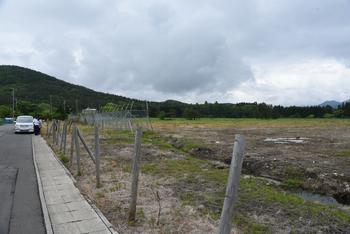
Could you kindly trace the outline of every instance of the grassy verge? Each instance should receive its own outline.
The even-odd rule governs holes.
[[[4,124],[4,119],[0,118],[0,126]]]
[[[152,120],[152,124],[159,127],[176,127],[180,126],[197,127],[249,127],[253,126],[258,128],[261,127],[311,127],[334,126],[350,126],[350,119],[336,119],[314,118],[291,118],[269,119],[240,118],[202,118],[195,120],[188,120],[181,118],[177,118],[170,120],[161,120],[154,118]]]

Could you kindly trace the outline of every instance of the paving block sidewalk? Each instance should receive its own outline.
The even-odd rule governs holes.
[[[79,190],[75,186],[73,180],[61,163],[57,160],[52,151],[43,138],[39,136],[33,136],[33,154],[38,175],[39,189],[41,193],[42,207],[48,233],[52,232],[56,234],[63,233],[94,233],[105,234],[116,233],[111,226],[102,213],[92,207],[81,194]]]

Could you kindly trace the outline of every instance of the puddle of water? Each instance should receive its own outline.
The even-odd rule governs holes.
[[[329,205],[343,206],[343,205],[337,202],[337,200],[332,197],[327,196],[313,193],[304,191],[301,191],[296,194],[305,200],[317,202],[322,204]]]
[[[311,201],[326,205],[331,205],[336,206],[342,210],[350,213],[350,206],[348,205],[344,205],[338,202],[335,198],[328,196],[322,195],[304,191],[301,191],[296,194],[305,200],[310,201]]]
[[[278,144],[285,144],[289,143],[302,144],[306,142],[309,138],[267,138],[263,141],[268,142],[272,142]]]

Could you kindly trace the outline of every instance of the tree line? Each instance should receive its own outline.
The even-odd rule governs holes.
[[[153,117],[159,116],[161,118],[170,118],[183,117],[189,119],[194,119],[202,117],[209,118],[259,118],[263,119],[284,118],[346,118],[350,117],[350,103],[344,103],[334,110],[331,106],[306,106],[302,107],[298,106],[292,106],[286,107],[279,105],[269,105],[265,103],[253,103],[221,104],[216,102],[212,103],[205,102],[204,104],[177,104],[173,102],[168,103],[164,102],[157,105],[153,105],[149,114]]]
[[[158,117],[162,119],[173,118],[185,118],[189,119],[206,118],[259,118],[263,119],[282,118],[350,118],[350,103],[344,103],[335,109],[329,106],[306,106],[302,107],[298,106],[292,106],[286,107],[278,105],[269,105],[265,103],[239,103],[235,104],[225,103],[210,103],[206,102],[203,104],[189,104],[171,100],[157,103],[155,102],[149,102],[149,113],[150,117]],[[49,103],[33,103],[29,101],[17,101],[15,107],[15,116],[27,114],[47,119],[53,118],[62,119],[66,118],[68,114],[78,112],[89,106],[80,106],[77,108],[71,105],[55,102],[51,108]],[[132,105],[129,101],[122,104],[115,104],[110,102],[95,108],[101,112],[115,111],[122,107],[135,110],[146,110],[145,103],[137,102]],[[8,117],[12,117],[12,105],[0,105],[0,118]]]

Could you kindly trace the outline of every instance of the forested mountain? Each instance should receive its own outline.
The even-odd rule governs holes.
[[[0,65],[0,117],[12,116],[12,88],[14,88],[16,101],[15,115],[24,114],[39,115],[45,118],[53,117],[56,118],[63,118],[69,113],[76,112],[76,99],[78,104],[78,112],[87,107],[96,108],[101,111],[111,111],[116,110],[116,107],[129,104],[133,101],[133,110],[145,110],[145,101],[138,100],[116,95],[109,94],[95,91],[81,86],[68,83],[51,76],[26,68],[16,66]],[[330,105],[301,107],[293,106],[288,107],[278,106],[274,106],[263,103],[219,103],[189,104],[173,100],[169,100],[162,102],[149,102],[149,113],[151,117],[171,118],[178,117],[185,117],[190,119],[194,119],[200,117],[243,118],[252,118],[309,117],[350,117],[350,103],[342,103],[338,109],[334,109]],[[51,117],[50,110],[50,97],[51,97],[53,113]]]
[[[65,99],[66,103],[66,107],[73,109],[75,108],[75,100],[78,100],[78,104],[80,108],[91,107],[97,107],[104,105],[108,102],[119,103],[126,103],[133,99],[124,97],[95,91],[78,85],[74,85],[45,74],[26,68],[16,66],[0,65],[0,105],[3,104],[12,103],[11,89],[15,87],[15,96],[18,102],[21,101],[28,101],[34,103],[50,103],[50,94],[54,107],[62,104]]]

